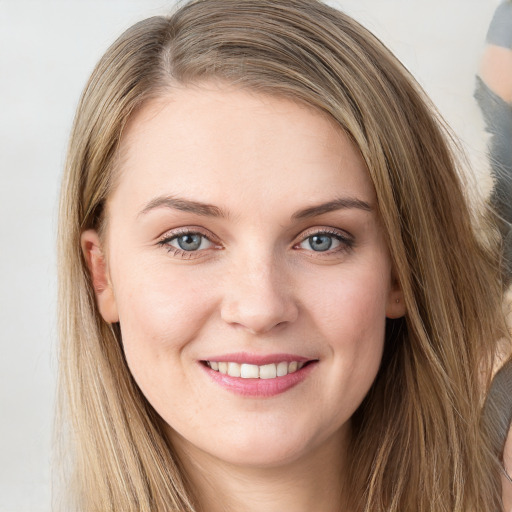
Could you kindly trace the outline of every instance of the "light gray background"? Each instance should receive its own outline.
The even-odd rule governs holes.
[[[50,510],[51,435],[56,367],[56,343],[55,310],[56,296],[55,227],[58,192],[69,130],[81,89],[98,58],[121,31],[141,18],[167,12],[174,2],[161,0],[88,1],[82,0],[0,0],[0,347],[0,512],[46,512]],[[480,167],[485,146],[482,120],[472,97],[474,78],[488,25],[498,0],[341,0],[332,3],[341,7],[376,33],[393,49],[428,92]]]

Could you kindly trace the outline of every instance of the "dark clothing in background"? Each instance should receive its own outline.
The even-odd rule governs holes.
[[[504,239],[505,273],[505,278],[510,285],[512,278],[512,107],[501,98],[489,89],[481,79],[477,76],[477,85],[475,96],[482,111],[486,125],[486,129],[491,135],[489,142],[489,155],[494,184],[490,199],[492,205],[501,216],[500,230]]]
[[[498,212],[502,218],[500,228],[504,241],[504,252],[505,262],[504,269],[506,282],[510,284],[512,280],[512,106],[488,88],[486,84],[477,76],[477,84],[475,96],[482,111],[486,125],[486,129],[491,135],[489,143],[489,155],[494,184],[490,200],[492,205]],[[487,34],[486,43],[512,49],[512,1],[505,1],[499,5],[495,12]]]
[[[512,48],[512,2],[505,1],[497,8],[489,28],[486,39],[487,43],[508,48]]]
[[[504,242],[504,277],[508,285],[512,284],[512,107],[486,85],[481,78],[477,77],[475,97],[482,111],[487,130],[490,134],[488,150],[494,184],[489,200],[501,218],[499,226]],[[493,448],[501,459],[505,443],[512,419],[512,360],[509,360],[497,374],[494,379],[485,404],[483,419],[485,426],[498,435],[493,439],[498,443]],[[506,0],[496,10],[488,31],[486,41],[489,44],[512,49],[512,1]],[[511,470],[512,468],[504,468],[505,472]]]

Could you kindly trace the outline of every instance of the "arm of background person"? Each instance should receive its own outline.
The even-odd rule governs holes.
[[[483,114],[486,124],[486,128],[491,136],[489,142],[489,154],[494,185],[490,200],[502,219],[500,227],[505,241],[504,245],[506,265],[505,272],[509,285],[512,280],[512,0],[507,0],[498,7],[489,28],[483,57],[479,73],[475,95]]]
[[[512,0],[506,0],[499,5],[490,24],[475,93],[486,123],[486,129],[490,133],[489,154],[494,183],[490,201],[501,217],[500,229],[504,238],[505,278],[510,286],[512,279]],[[512,415],[512,362],[509,362],[497,375],[490,392],[489,402],[494,401],[493,426],[499,426],[497,453],[503,453],[504,470],[502,480],[504,512],[512,512],[512,429],[510,428]],[[507,439],[503,448],[504,439]]]

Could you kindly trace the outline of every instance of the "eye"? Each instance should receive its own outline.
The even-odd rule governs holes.
[[[185,251],[195,251],[209,247],[211,243],[206,237],[199,233],[187,233],[175,237],[170,239],[168,242],[169,245],[176,247]]]
[[[174,234],[167,233],[165,237],[160,240],[158,244],[166,249],[175,256],[186,258],[199,257],[199,253],[203,251],[217,246],[204,234],[200,232],[188,230],[183,230]]]
[[[346,234],[336,231],[318,231],[313,233],[302,240],[296,247],[307,250],[312,250],[313,252],[324,253],[334,253],[351,249],[354,244],[353,238]]]
[[[315,251],[321,251],[321,252],[329,250],[333,244],[336,240],[332,236],[325,234],[317,234],[319,235],[314,235],[307,238],[305,242]]]

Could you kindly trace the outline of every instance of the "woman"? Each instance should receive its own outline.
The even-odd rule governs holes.
[[[93,73],[77,111],[62,192],[60,237],[62,399],[72,434],[71,509],[136,511],[303,510],[399,511],[500,510],[500,466],[489,428],[481,426],[482,405],[495,365],[510,352],[501,306],[503,290],[495,230],[468,210],[457,164],[448,146],[446,133],[411,77],[377,39],[345,15],[315,0],[269,1],[206,0],[187,3],[169,18],[151,18],[132,27],[108,50]]]

